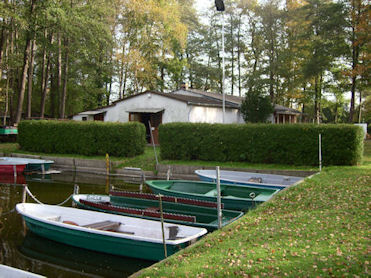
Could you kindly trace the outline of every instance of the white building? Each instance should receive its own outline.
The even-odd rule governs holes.
[[[193,94],[188,90],[181,89],[172,93],[146,92],[130,96],[124,99],[115,102],[111,105],[91,111],[85,111],[73,116],[73,120],[87,121],[94,120],[98,120],[112,122],[119,122],[138,121],[145,124],[147,131],[147,136],[149,136],[149,123],[151,124],[155,140],[157,142],[158,127],[161,123],[180,122],[186,122],[219,123],[223,123],[222,101],[217,98],[212,98],[199,95]],[[225,101],[225,123],[244,123],[239,109],[239,105],[233,102]]]
[[[149,122],[152,128],[155,142],[157,143],[158,131],[159,124],[174,122],[209,123],[223,123],[222,95],[191,89],[182,88],[171,93],[145,92],[130,96],[115,102],[108,106],[91,111],[86,111],[73,116],[73,120],[87,121],[96,120],[111,122],[121,122],[138,121],[144,123],[146,127],[148,140],[150,139]],[[240,108],[243,98],[229,95],[225,95],[225,123],[245,123],[240,112]],[[271,117],[271,122],[278,118],[276,114]],[[295,110],[297,115],[301,113]],[[286,121],[289,122],[296,122],[296,118],[295,121]]]

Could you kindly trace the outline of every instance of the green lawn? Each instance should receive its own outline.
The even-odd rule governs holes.
[[[145,270],[137,276],[142,277],[278,277],[370,277],[369,268],[370,258],[370,230],[371,146],[371,141],[367,141],[365,145],[364,163],[357,167],[325,167],[321,173],[299,185],[282,191],[271,200],[246,214],[243,218],[220,230],[208,235],[194,245]]]

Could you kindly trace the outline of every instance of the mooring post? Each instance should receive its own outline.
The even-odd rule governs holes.
[[[171,172],[171,167],[169,164],[167,172],[167,180],[170,180]]]
[[[162,236],[163,240],[164,250],[164,254],[165,258],[167,257],[167,253],[165,237],[164,222],[163,214],[162,199],[162,195],[160,194],[158,195],[159,199],[160,214],[161,220]]]
[[[22,203],[25,203],[27,199],[27,187],[28,189],[27,183],[25,186],[24,184],[22,195]]]
[[[109,177],[110,171],[110,164],[109,155],[110,154],[106,153],[106,159],[105,157],[106,163],[106,193],[109,193],[110,188],[109,187],[110,181]]]
[[[220,167],[218,166],[216,166],[216,176],[217,180],[216,184],[217,190],[217,206],[218,224],[218,225],[219,230],[222,226],[222,217],[221,202],[221,198],[220,181]]]
[[[14,165],[13,166],[14,181],[15,180],[17,179],[17,168],[16,167],[18,166]]]
[[[156,150],[154,139],[152,131],[152,127],[150,121],[148,121],[150,132],[151,139],[154,151],[156,162],[156,167],[157,167],[159,163],[158,160]]]
[[[74,190],[73,194],[75,195],[79,194],[79,188],[78,184],[74,184]]]
[[[322,157],[321,142],[321,132],[319,135],[319,169],[320,173],[322,169]]]

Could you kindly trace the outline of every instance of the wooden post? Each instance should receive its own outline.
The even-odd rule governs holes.
[[[27,185],[24,185],[23,189],[22,198],[22,203],[26,203],[27,199],[27,187],[28,189]]]
[[[222,219],[221,202],[221,198],[220,181],[220,168],[218,165],[216,168],[216,176],[217,180],[216,184],[217,190],[217,206],[218,224],[218,225],[219,230],[222,226]]]
[[[109,187],[110,181],[109,177],[110,171],[110,164],[109,155],[110,154],[106,153],[106,193],[108,194],[110,189]]]
[[[79,193],[79,186],[76,184],[74,184],[73,196],[74,195],[80,194]],[[77,207],[77,205],[73,200],[72,203],[72,207]]]
[[[321,134],[319,134],[319,169],[320,173],[322,169],[322,157],[321,142]]]
[[[160,210],[161,222],[162,234],[164,249],[164,255],[166,259],[167,256],[167,251],[165,238],[164,221],[163,214],[162,199],[162,195],[160,194],[158,195],[159,199],[159,204]]]
[[[17,178],[17,166],[15,165],[13,165],[13,168],[14,180],[18,179]]]
[[[167,180],[170,180],[171,172],[171,167],[169,164],[167,172]]]
[[[156,149],[154,141],[154,139],[152,131],[152,127],[150,121],[148,121],[150,131],[151,139],[155,155],[156,163],[156,167],[157,167],[159,163],[158,164],[157,152],[156,154]]]

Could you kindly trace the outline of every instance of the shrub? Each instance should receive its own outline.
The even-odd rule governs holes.
[[[47,153],[69,153],[85,155],[89,156],[94,155],[103,155],[107,153],[114,156],[119,156],[130,157],[144,153],[145,141],[145,128],[143,124],[137,122],[123,123],[91,122],[63,121],[48,121],[44,120],[38,121],[32,121],[21,121],[18,127],[18,142],[23,150]]]
[[[322,142],[322,165],[354,165],[361,162],[363,150],[362,128],[352,125],[322,125],[300,124],[283,125],[261,124],[231,124],[225,125],[221,124],[189,123],[170,123],[159,126],[159,138],[161,146],[161,159],[186,160],[227,161],[242,161],[256,163],[269,163],[303,165],[317,165],[319,153],[319,135],[321,132]]]

